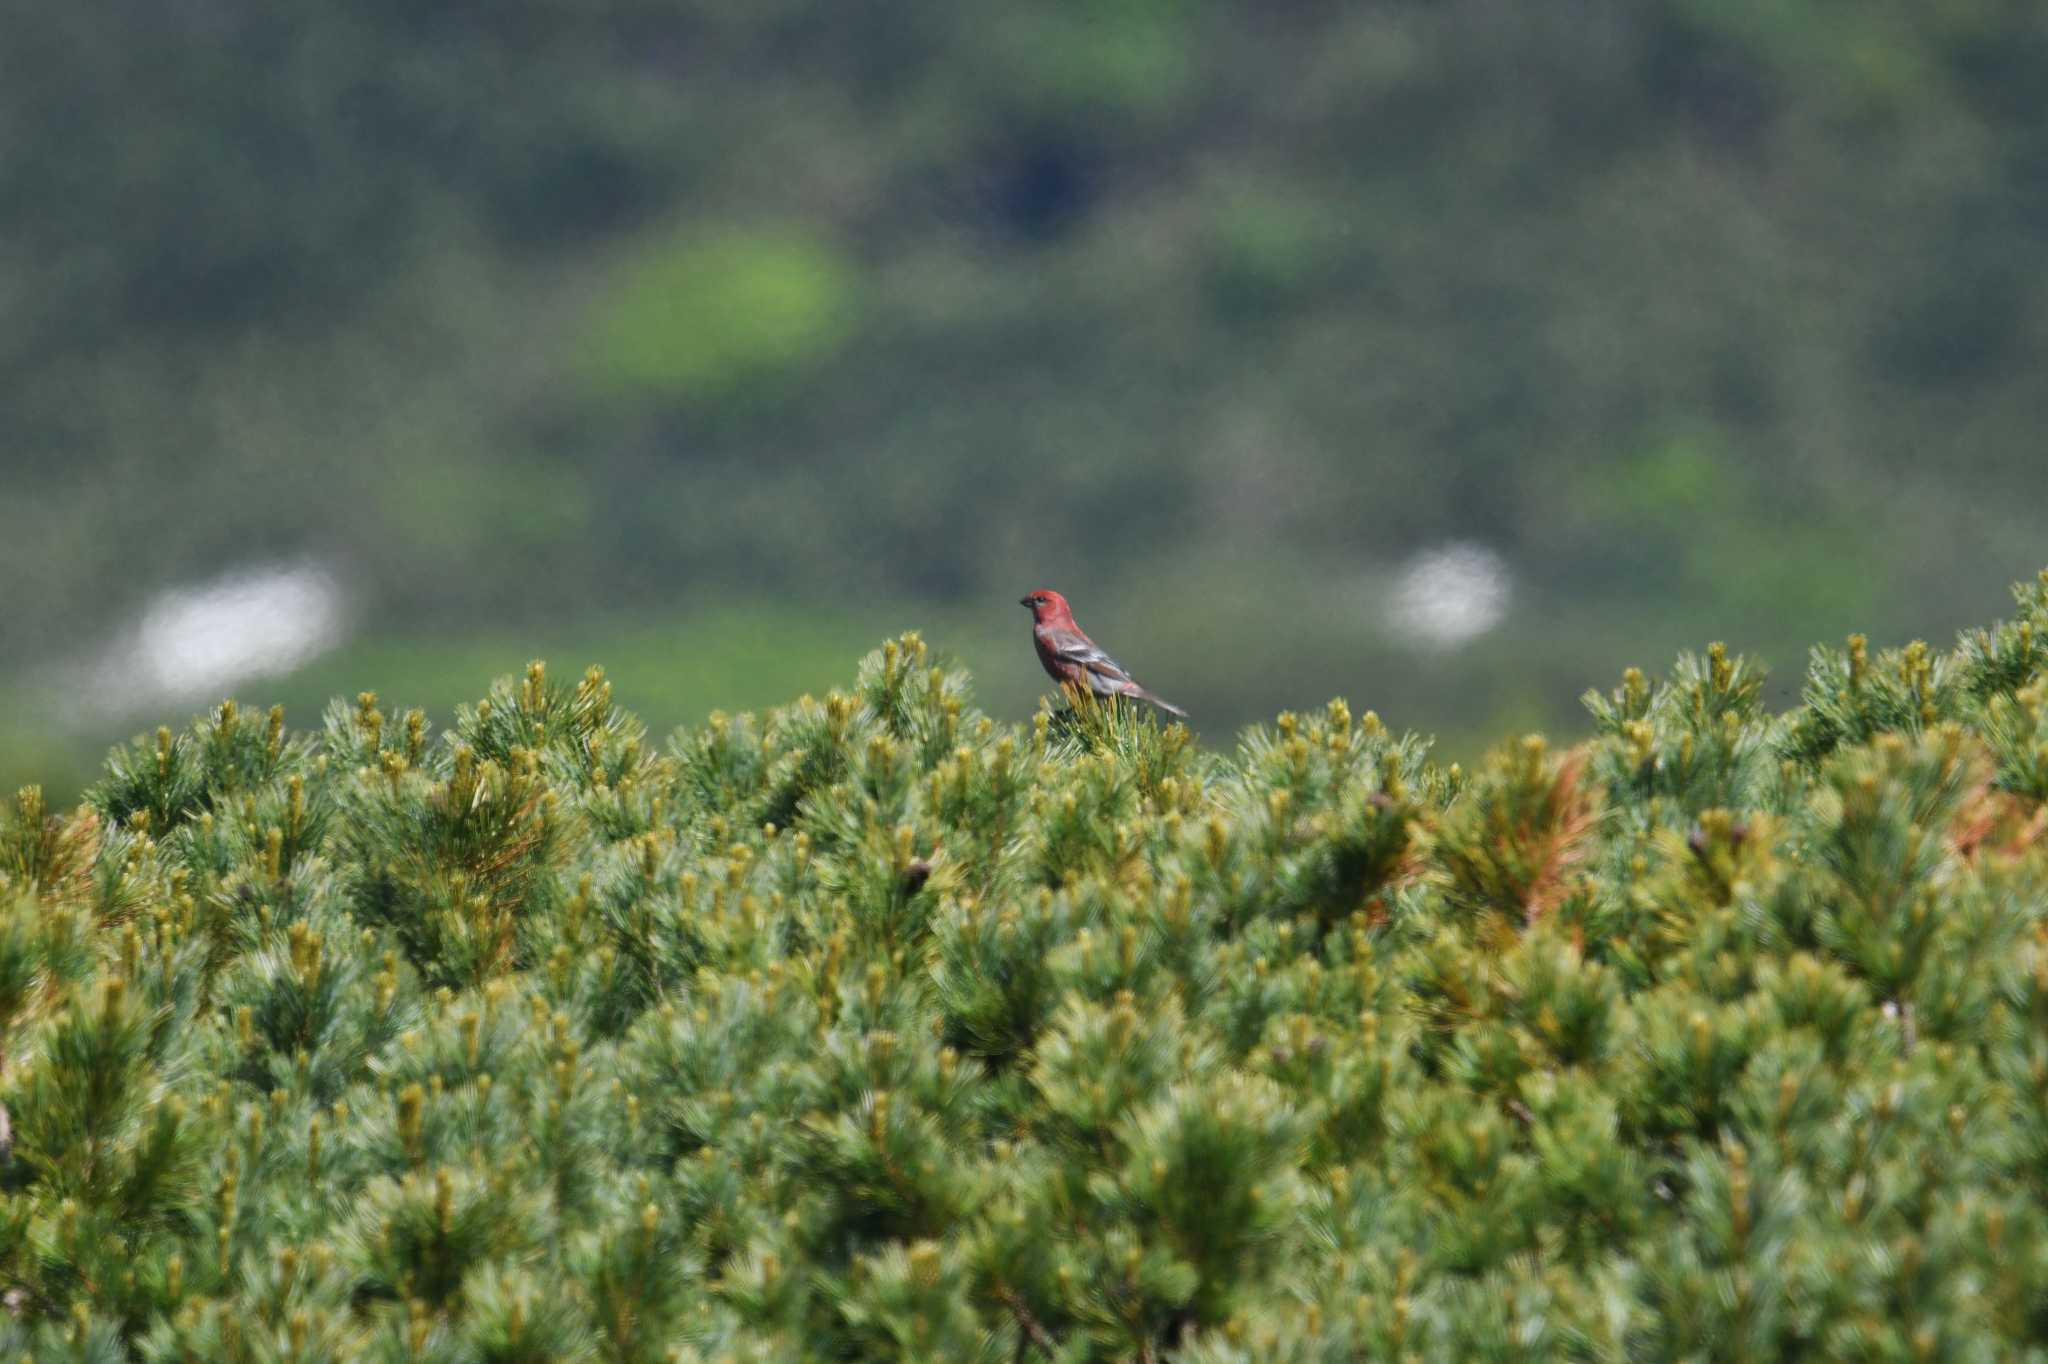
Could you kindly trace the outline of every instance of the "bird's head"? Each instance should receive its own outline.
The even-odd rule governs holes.
[[[1071,619],[1071,613],[1067,602],[1060,593],[1047,589],[1039,589],[1029,593],[1020,599],[1020,604],[1032,610],[1035,622]]]

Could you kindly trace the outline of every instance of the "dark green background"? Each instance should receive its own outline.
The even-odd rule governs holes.
[[[1948,637],[2048,559],[2041,449],[2048,399],[2048,17],[2018,0],[1653,0],[1286,3],[678,0],[102,4],[12,7],[0,61],[0,481],[0,778],[71,790],[110,740],[213,699],[192,696],[113,716],[63,707],[66,678],[166,587],[301,557],[329,564],[350,593],[350,641],[295,677],[237,684],[242,700],[310,707],[366,687],[437,711],[541,653],[559,669],[609,663],[623,698],[660,726],[829,684],[874,640],[909,625],[966,660],[998,713],[1024,714],[1041,688],[1015,597],[1040,584],[1065,589],[1093,634],[1221,741],[1242,721],[1337,694],[1460,744],[1516,726],[1574,727],[1582,688],[1714,637],[1796,672],[1807,639]],[[1500,628],[1457,651],[1423,651],[1388,631],[1384,595],[1407,555],[1451,539],[1490,545],[1515,574],[1514,608]]]

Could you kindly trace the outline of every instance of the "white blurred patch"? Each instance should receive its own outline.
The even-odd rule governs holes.
[[[1504,619],[1512,594],[1512,578],[1505,559],[1493,550],[1476,542],[1452,541],[1423,550],[1411,557],[1399,570],[1386,607],[1390,626],[1398,633],[1421,645],[1453,648],[1489,631]]]
[[[120,711],[156,702],[221,696],[242,681],[288,673],[338,644],[344,636],[344,594],[332,573],[317,564],[299,563],[246,569],[199,585],[162,591],[147,604],[137,623],[110,642],[92,668],[76,702],[100,711]]]

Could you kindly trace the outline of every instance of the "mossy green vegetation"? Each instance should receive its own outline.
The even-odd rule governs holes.
[[[2048,1292],[2048,605],[2046,574],[2008,621],[1938,650],[1816,649],[1803,705],[1769,714],[1757,666],[1718,647],[1587,697],[1597,734],[1567,751],[1520,738],[1466,771],[1340,702],[1251,731],[1226,755],[1129,709],[1046,710],[1027,728],[996,725],[915,635],[870,654],[851,689],[650,739],[597,670],[565,682],[537,663],[437,729],[368,695],[334,704],[315,733],[233,704],[115,752],[84,807],[60,814],[28,788],[0,812],[0,988],[7,1159],[0,1177],[0,1349],[64,1360],[718,1360],[1987,1359],[2037,1356]]]

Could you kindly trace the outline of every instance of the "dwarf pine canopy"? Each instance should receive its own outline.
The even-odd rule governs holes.
[[[1815,649],[1800,706],[1770,714],[1759,667],[1718,647],[1587,697],[1595,737],[1564,750],[1524,737],[1465,771],[1340,702],[1251,731],[1221,754],[1133,709],[1048,710],[1023,729],[994,723],[915,635],[871,653],[850,690],[649,740],[596,669],[566,685],[537,663],[438,730],[365,694],[307,733],[233,703],[120,749],[80,810],[56,813],[29,787],[0,812],[1,1353],[73,1361],[1248,1361],[2039,1358],[2048,1289],[2048,573],[2006,622],[1937,650]]]

